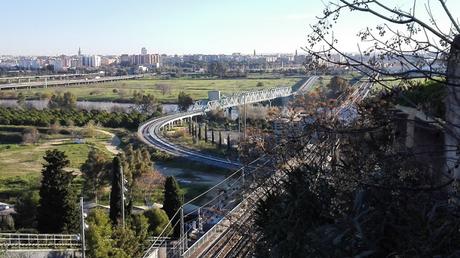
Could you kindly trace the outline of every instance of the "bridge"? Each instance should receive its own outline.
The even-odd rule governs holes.
[[[144,257],[163,257],[162,252],[171,254],[179,252],[182,257],[194,257],[198,254],[202,255],[218,247],[214,245],[209,246],[210,243],[216,243],[216,239],[222,239],[229,226],[235,222],[230,218],[237,216],[240,220],[247,210],[248,198],[243,198],[241,189],[245,186],[245,174],[255,170],[269,162],[261,157],[252,162],[247,167],[242,167],[239,163],[221,158],[206,155],[169,143],[163,136],[162,132],[165,127],[169,127],[198,115],[202,115],[206,112],[215,109],[231,107],[275,99],[281,97],[287,97],[297,93],[286,87],[248,92],[241,92],[230,95],[216,101],[202,102],[192,107],[190,111],[170,115],[149,121],[140,126],[138,132],[140,139],[150,145],[174,155],[216,166],[228,168],[237,169],[233,174],[198,196],[188,202],[189,204],[205,196],[212,191],[217,193],[213,199],[185,214],[182,208],[182,214],[178,213],[174,216],[182,216],[182,237],[177,241],[164,237],[155,238]],[[24,253],[28,255],[39,252],[41,256],[46,256],[46,253],[65,253],[74,255],[81,252],[82,242],[79,235],[49,234],[18,234],[0,234],[0,248],[6,249],[8,255],[13,254],[13,257],[21,257]],[[303,83],[299,90],[308,90],[316,81],[318,77],[311,77]],[[198,228],[188,224],[188,229],[184,231],[186,226],[184,219],[189,220],[197,215],[200,221]],[[190,234],[194,234],[198,237],[195,242],[189,239]],[[218,220],[216,224],[213,220]]]
[[[86,78],[74,79],[63,79],[73,76],[71,75],[63,76],[58,76],[55,78],[62,78],[57,80],[47,80],[52,77],[48,76],[39,77],[45,80],[33,81],[31,80],[38,77],[12,77],[17,79],[19,83],[12,83],[0,84],[0,90],[6,90],[10,89],[17,90],[15,89],[25,88],[27,89],[43,87],[45,88],[50,87],[64,86],[64,87],[73,85],[74,86],[80,86],[90,84],[108,82],[123,80],[127,80],[138,79],[143,77],[143,75],[135,75],[113,76],[101,77],[97,76],[93,78],[87,78],[88,75],[82,75]],[[7,77],[8,78],[1,78],[4,80],[8,80],[11,78]],[[21,79],[26,80],[25,82],[21,82]],[[78,77],[83,77],[80,75],[74,75]]]
[[[249,251],[246,245],[250,239],[238,230],[244,227],[245,222],[250,220],[255,208],[255,204],[262,196],[262,186],[248,186],[244,176],[255,172],[260,168],[271,162],[270,158],[263,155],[246,166],[241,168],[209,190],[196,198],[211,193],[217,189],[222,189],[216,193],[216,197],[185,215],[182,207],[174,216],[171,221],[176,218],[177,223],[173,227],[180,226],[182,236],[174,242],[168,242],[160,240],[155,241],[145,254],[143,258],[174,257],[245,257]],[[372,81],[365,80],[356,84],[350,97],[345,96],[343,103],[331,115],[333,119],[339,119],[346,122],[354,118],[347,115],[346,110],[352,109],[355,104],[366,98],[373,84]],[[263,183],[267,186],[274,185],[281,180],[282,176],[278,170],[270,176],[266,176]],[[218,217],[218,222],[214,224],[208,230],[203,230],[203,221],[207,221],[211,217]],[[245,189],[254,189],[244,195]],[[217,201],[223,199],[227,201],[224,203]],[[312,151],[306,153],[311,156]],[[195,198],[186,204],[193,202]],[[162,232],[162,235],[169,232]]]
[[[237,93],[227,96],[225,96],[218,100],[212,101],[199,101],[187,112],[179,113],[166,116],[148,121],[141,125],[138,130],[138,138],[145,143],[157,149],[178,157],[181,157],[206,164],[229,169],[238,169],[241,165],[240,163],[226,159],[204,154],[188,148],[170,143],[163,135],[163,130],[168,129],[177,124],[183,124],[185,120],[191,122],[193,117],[202,115],[209,111],[217,109],[224,109],[247,104],[267,101],[282,97],[287,97],[309,89],[317,80],[318,76],[312,76],[307,79],[296,92],[292,92],[292,88],[286,87]]]

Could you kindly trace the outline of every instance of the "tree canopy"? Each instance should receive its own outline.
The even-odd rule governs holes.
[[[166,178],[164,190],[164,198],[163,209],[166,213],[171,221],[174,226],[178,221],[179,216],[176,214],[182,205],[183,204],[181,191],[178,183],[174,177],[170,176]],[[179,233],[180,226],[175,226],[174,229],[174,235],[177,237]]]
[[[180,111],[187,111],[190,106],[193,105],[194,102],[192,97],[188,94],[182,91],[181,91],[178,96],[178,107]]]
[[[76,233],[79,229],[79,215],[77,201],[77,197],[72,186],[72,182],[74,177],[71,172],[64,170],[70,163],[64,152],[55,149],[46,151],[44,158],[46,162],[43,166],[42,173],[42,177],[39,195],[40,199],[38,211],[38,230],[43,233]]]

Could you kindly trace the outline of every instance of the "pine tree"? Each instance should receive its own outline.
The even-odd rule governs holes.
[[[86,234],[86,248],[88,257],[110,257],[113,248],[112,243],[112,226],[109,218],[104,210],[96,209],[90,213],[87,220],[88,226],[88,230]]]
[[[113,159],[112,166],[112,184],[110,198],[110,210],[109,215],[110,219],[114,225],[117,225],[122,216],[121,212],[122,212],[122,200],[121,177],[121,166],[122,166],[120,158],[118,156]]]
[[[107,157],[102,152],[94,148],[88,153],[88,157],[84,164],[82,164],[81,169],[83,176],[84,180],[83,187],[83,193],[87,196],[92,199],[97,203],[98,201],[98,196],[101,190],[104,185],[105,178],[107,173]]]
[[[70,162],[64,152],[55,149],[46,151],[44,158],[46,162],[43,167],[41,185],[39,193],[40,197],[38,212],[38,230],[43,233],[76,233],[79,229],[79,215],[77,201],[77,197],[72,186],[72,182],[74,177],[71,172],[64,171],[64,168],[68,166]]]
[[[183,204],[181,196],[181,191],[179,185],[174,177],[171,176],[167,177],[165,182],[164,199],[163,208],[174,226],[178,222],[179,216],[174,216]],[[176,226],[174,229],[174,234],[176,237],[179,236],[180,226]]]

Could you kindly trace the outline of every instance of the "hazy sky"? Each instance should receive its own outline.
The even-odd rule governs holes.
[[[310,32],[309,25],[315,23],[315,16],[320,15],[324,6],[322,0],[101,0],[76,0],[72,1],[52,0],[16,0],[2,1],[0,11],[2,23],[2,36],[0,40],[0,54],[29,55],[42,55],[75,54],[80,46],[84,54],[107,54],[138,53],[143,45],[152,53],[181,54],[197,53],[212,54],[229,54],[234,52],[251,53],[255,48],[258,53],[293,52],[306,44],[306,35]],[[369,16],[355,14],[342,22],[336,33],[342,37],[344,46],[352,52],[357,38],[352,37],[358,29],[377,20]],[[460,0],[449,0],[453,14],[460,13]],[[399,5],[409,4],[409,0],[398,0]]]

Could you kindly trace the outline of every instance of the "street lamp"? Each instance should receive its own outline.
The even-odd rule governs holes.
[[[120,166],[121,178],[121,182],[122,196],[121,201],[122,219],[122,223],[123,229],[125,226],[125,192],[129,191],[128,190],[125,186],[128,182],[124,177],[123,168],[124,167]]]
[[[86,219],[87,215],[84,211],[84,202],[83,197],[80,197],[80,201],[81,219],[81,246],[82,258],[85,258],[85,253],[86,249],[85,244],[85,231],[88,227],[88,226],[85,222],[85,217]]]

